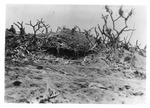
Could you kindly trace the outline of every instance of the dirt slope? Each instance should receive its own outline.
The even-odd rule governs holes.
[[[124,53],[122,57],[119,62],[110,61],[105,58],[107,57],[101,54],[96,56],[90,55],[85,58],[82,58],[78,60],[65,60],[62,58],[57,58],[47,55],[39,55],[36,59],[31,62],[28,58],[17,60],[6,60],[5,64],[5,101],[9,103],[89,103],[112,104],[134,104],[145,103],[145,88],[146,72],[145,68],[146,64],[146,58],[139,55],[135,54],[130,57],[130,53],[128,54]],[[134,59],[130,60],[132,56]]]

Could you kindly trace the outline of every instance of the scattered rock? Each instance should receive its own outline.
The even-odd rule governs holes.
[[[123,91],[125,89],[123,87],[119,87],[119,91]]]
[[[74,84],[75,84],[81,88],[85,88],[88,87],[88,83],[84,82],[74,82]]]
[[[37,69],[43,69],[43,66],[37,66]]]
[[[124,86],[127,90],[131,88],[131,86],[127,85]]]
[[[124,59],[124,62],[130,62],[132,58],[128,56],[127,55]]]
[[[26,99],[20,99],[19,102],[22,103],[31,103]]]
[[[42,99],[38,102],[41,103],[46,103],[47,100],[43,99]]]
[[[115,98],[112,98],[112,100],[115,100]]]
[[[16,81],[12,83],[14,86],[19,86],[23,83],[20,81]]]
[[[109,62],[113,67],[109,67],[104,60],[106,60],[104,56],[103,59],[95,59],[90,60],[86,63],[83,62],[83,58],[75,60],[57,59],[58,58],[53,59],[51,63],[47,62],[52,58],[50,57],[44,60],[39,59],[37,63],[28,63],[23,65],[19,62],[14,62],[20,65],[15,65],[14,69],[14,64],[10,66],[9,65],[6,67],[12,67],[6,70],[10,73],[6,77],[6,85],[5,87],[6,91],[5,95],[13,98],[5,99],[12,103],[29,103],[29,99],[31,104],[32,103],[88,103],[120,103],[124,104],[129,102],[128,101],[132,99],[131,103],[136,100],[131,98],[143,98],[145,94],[144,89],[145,80],[140,80],[146,78],[145,70],[138,68],[131,67],[130,63],[127,61],[131,61],[130,56],[125,58],[125,63],[122,56],[122,62],[118,62],[115,57],[116,62],[114,63],[113,61]],[[54,90],[48,89],[47,84],[44,82],[47,77],[51,79],[47,82],[51,85]],[[141,92],[134,91],[141,86]],[[20,80],[22,81],[17,81]]]
[[[145,93],[143,93],[141,91],[133,93],[134,96],[141,96]]]
[[[146,77],[146,75],[144,73],[140,72],[137,70],[134,72],[134,76],[141,79],[145,79]]]
[[[95,83],[93,82],[89,84],[89,87],[92,88],[98,88],[107,90],[107,88],[101,84],[99,83]]]
[[[36,84],[30,84],[30,87],[38,87],[38,85]]]
[[[120,103],[125,104],[125,102],[123,101]]]

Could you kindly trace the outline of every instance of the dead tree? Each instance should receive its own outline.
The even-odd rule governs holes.
[[[81,31],[81,30],[77,25],[73,26],[76,27],[76,30],[77,28],[80,33]]]
[[[37,33],[37,31],[38,31],[44,26],[41,26],[41,22],[37,21],[36,24],[33,25],[31,21],[29,22],[31,23],[26,23],[26,25],[28,25],[32,27],[33,31],[33,37],[36,37]]]
[[[130,36],[127,42],[128,35],[127,37],[124,37],[124,43],[122,42],[121,48],[122,47],[127,50],[129,50],[132,45],[131,46],[130,40],[133,35],[133,31],[132,31]],[[135,25],[135,23],[133,26],[133,30]]]
[[[44,33],[44,28],[43,30],[39,30],[43,35]]]
[[[100,38],[99,39],[99,34],[96,30],[96,28],[92,27],[92,28],[88,30],[84,30],[83,35],[84,33],[89,43],[90,47],[88,51],[93,51],[97,53],[97,51],[93,49],[97,47],[96,46],[100,44],[102,42],[99,42]],[[96,34],[96,37],[95,37],[91,34],[91,30],[94,29]],[[96,42],[91,42],[93,41],[89,38],[92,37],[94,37],[95,41]]]
[[[144,49],[146,52],[147,45],[145,45]]]
[[[105,35],[101,35],[101,40],[103,44],[107,43],[107,37]],[[98,28],[100,31],[100,25],[98,23]]]
[[[89,30],[84,30],[83,34],[85,35],[88,41],[90,46],[89,51],[93,51],[97,53],[97,51],[96,50],[98,47],[105,47],[103,46],[103,40],[102,40],[102,37],[100,36],[99,32],[98,32],[96,27],[93,27],[90,29]],[[91,34],[91,31],[94,30],[95,33],[95,36],[93,34]],[[94,41],[91,38],[93,38],[94,39]],[[105,41],[105,38],[104,38]],[[91,37],[91,38],[90,37]],[[96,49],[95,49],[96,48]]]
[[[56,31],[57,33],[60,29],[60,31],[63,30],[59,27],[58,26]]]
[[[19,28],[20,32],[20,35],[23,36],[26,34],[25,31],[25,27],[23,25],[23,20],[21,23],[19,22],[13,24],[15,25]]]
[[[128,41],[127,38],[129,37],[124,37],[124,42],[122,42],[120,47],[122,47],[127,50],[129,51],[131,45],[130,41],[130,37]]]
[[[95,30],[96,37],[94,37],[95,41],[95,44],[96,42],[99,46],[102,42],[102,38],[101,38],[99,33],[96,28],[95,26],[94,30]]]
[[[142,44],[138,44],[138,40],[136,40],[135,50],[138,51],[140,51],[140,45]]]
[[[114,49],[118,48],[118,46],[121,41],[120,42],[120,37],[123,32],[129,31],[133,31],[136,29],[127,29],[128,27],[127,23],[128,19],[132,16],[134,9],[131,9],[127,16],[124,15],[124,9],[123,11],[122,6],[119,8],[118,13],[119,16],[116,18],[113,17],[113,11],[107,6],[105,6],[105,9],[108,14],[107,15],[103,15],[103,13],[101,18],[102,18],[104,22],[104,26],[103,24],[102,29],[98,24],[98,28],[102,36],[107,37],[107,41],[108,45],[114,48]],[[124,21],[124,26],[121,30],[117,30],[116,27],[116,21],[118,21],[121,17]],[[112,23],[112,27],[108,27],[108,17],[110,17]]]
[[[31,26],[33,30],[33,36],[30,41],[29,46],[32,46],[33,49],[37,49],[38,48],[37,43],[37,37],[36,39],[37,32],[44,26],[39,25],[42,23],[38,21],[37,20],[36,24],[33,25],[31,21],[30,21],[29,25],[28,23],[25,24]]]
[[[45,23],[41,17],[41,20],[37,20],[38,22],[42,24],[45,29],[45,33],[46,33],[50,32],[48,30],[48,28],[50,28],[49,24],[45,24]],[[43,31],[44,33],[44,30]]]

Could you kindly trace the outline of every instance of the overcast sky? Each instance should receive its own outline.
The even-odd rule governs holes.
[[[27,23],[31,20],[34,24],[37,19],[43,18],[45,22],[46,23],[50,25],[53,31],[55,31],[58,26],[63,27],[64,25],[69,28],[71,28],[75,26],[73,25],[77,25],[82,29],[80,30],[87,29],[91,29],[89,28],[94,27],[98,24],[102,25],[103,24],[103,20],[101,18],[101,14],[106,14],[104,7],[104,5],[17,5],[12,5],[10,4],[6,6],[6,27],[9,28],[13,23],[14,22],[21,21],[19,22],[23,21],[26,23]],[[136,31],[135,30],[132,38],[130,43],[135,44],[135,41],[138,40],[142,44],[141,47],[144,47],[146,43],[146,7],[142,6],[122,6],[126,13],[127,11],[128,13],[131,8],[134,8],[134,15],[130,18],[128,22],[129,28],[133,28],[134,22]],[[114,10],[114,17],[116,17],[119,6],[110,6],[110,8]],[[122,20],[119,20],[117,24],[116,22],[116,27],[119,29],[125,25],[122,24],[124,24]],[[31,27],[26,25],[25,26],[27,32],[32,32]],[[122,35],[122,37],[127,36],[131,34],[131,32],[127,32]]]

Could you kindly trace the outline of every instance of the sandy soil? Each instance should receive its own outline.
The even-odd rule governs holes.
[[[21,59],[7,60],[5,62],[5,102],[10,103],[88,103],[111,104],[138,104],[145,103],[146,73],[146,58],[139,55],[135,53],[135,60],[129,63],[127,61],[124,56],[119,62],[115,63],[108,61],[104,56],[100,55],[97,56],[92,59],[88,59],[83,62],[83,58],[76,60],[67,60],[60,58],[53,58],[49,56],[43,56],[41,55],[31,62],[28,58]]]

